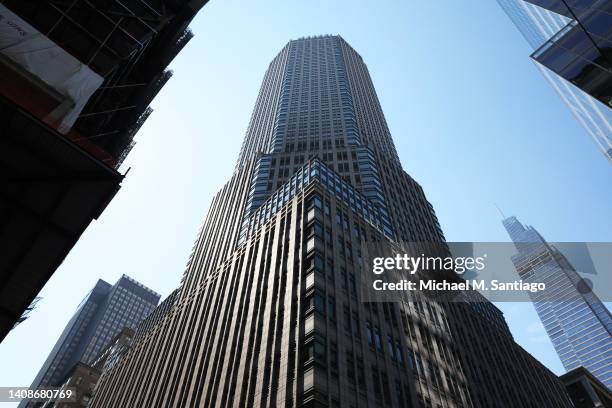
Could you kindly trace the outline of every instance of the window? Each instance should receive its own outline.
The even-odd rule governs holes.
[[[399,402],[402,407],[404,404],[404,400],[403,395],[401,382],[398,379],[397,381],[396,379],[395,384],[396,395]]]
[[[407,352],[408,358],[407,360],[409,368],[410,368],[415,371],[416,371],[416,362],[414,354],[410,348],[408,348]]]
[[[325,216],[329,217],[331,213],[331,209],[330,202],[327,200],[325,200],[325,204],[324,211]]]
[[[331,296],[328,300],[328,314],[329,318],[331,321],[335,321],[336,312],[335,307],[335,302],[333,298]]]
[[[395,361],[394,343],[392,338],[389,334],[387,337],[387,341],[388,351],[391,358],[391,359]]]
[[[314,195],[311,200],[311,205],[319,209],[323,208],[322,207],[322,203],[320,197],[316,195]]]
[[[312,272],[310,272],[306,277],[306,287],[307,289],[313,287],[315,282],[315,274]]]
[[[372,366],[372,377],[374,388],[374,390],[376,398],[381,399],[382,397],[382,392],[380,384],[379,376],[378,372],[375,367],[376,366]]]
[[[341,266],[341,285],[342,289],[347,290],[348,285],[347,282],[347,272],[345,267],[343,266]]]
[[[363,361],[364,360],[359,357],[357,359],[357,372],[359,385],[363,387],[365,386],[365,375],[364,370]]]
[[[357,294],[356,288],[355,277],[353,273],[351,272],[349,275],[350,290],[355,297]]]
[[[312,295],[308,296],[306,300],[306,311],[314,310],[322,314],[325,314],[325,300],[323,296],[319,292],[315,291]]]
[[[351,320],[349,308],[347,304],[344,304],[343,307],[344,323],[344,327],[347,332],[350,332],[351,330]]]
[[[399,341],[396,341],[395,353],[396,359],[400,364],[401,365],[403,365],[403,360],[402,349]]]
[[[314,368],[310,368],[304,372],[304,392],[308,391],[313,388],[314,384]]]
[[[323,340],[317,338],[312,341],[306,345],[305,350],[304,359],[306,363],[313,360],[321,364],[325,364],[326,360],[326,346]]]
[[[355,371],[354,366],[354,361],[353,356],[351,352],[347,351],[346,358],[347,372],[347,376],[350,382],[354,384],[356,381]]]
[[[323,238],[323,228],[321,224],[316,221],[310,225],[308,231],[308,236],[314,235],[319,238]]]
[[[334,263],[332,258],[328,258],[327,261],[327,270],[328,276],[332,281],[335,279],[334,272]]]
[[[326,228],[325,231],[325,239],[327,246],[331,249],[333,249],[332,233],[330,228]]]
[[[366,321],[366,335],[368,343],[371,346],[373,346],[374,339],[373,338],[373,333],[371,325],[372,324],[368,321]]]
[[[380,329],[377,327],[375,327],[374,330],[374,340],[376,348],[379,352],[382,352],[382,346],[380,334]]]
[[[357,341],[361,341],[360,334],[359,316],[358,316],[357,312],[353,311],[352,314],[352,330],[353,335]]]
[[[330,341],[330,367],[331,375],[336,378],[338,377],[338,352],[336,343],[334,341]]]
[[[316,254],[307,259],[307,270],[314,269],[316,273],[317,272],[320,273],[324,273],[325,267],[325,261],[320,255]]]

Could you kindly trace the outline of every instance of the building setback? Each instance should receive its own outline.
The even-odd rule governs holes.
[[[612,2],[607,1],[541,0],[497,0],[500,5],[533,49],[532,60],[581,125],[587,131],[603,154],[612,162],[612,111],[609,106],[612,95],[612,66],[599,52],[610,48],[612,20]],[[580,50],[565,46],[568,42],[575,44]],[[595,30],[596,25],[600,27],[599,31]]]
[[[521,279],[527,282],[544,282],[548,290],[542,294],[528,292],[535,308],[546,330],[565,369],[569,371],[581,367],[585,368],[608,388],[612,388],[612,315],[594,292],[579,290],[582,279],[570,262],[557,248],[548,244],[533,227],[526,227],[514,216],[504,219],[503,223],[518,251],[512,260]]]
[[[90,366],[125,327],[133,329],[145,319],[156,307],[161,296],[124,274],[115,284],[111,285],[103,280],[99,280],[91,291],[87,294],[66,326],[33,382],[30,388],[35,389],[43,387],[59,387],[65,381],[69,374],[79,362]],[[36,406],[36,404],[23,400],[20,406],[25,407]]]
[[[195,242],[181,284],[171,301],[137,333],[126,355],[102,375],[91,404],[93,408],[138,406],[167,407],[330,407],[384,406],[395,407],[571,407],[569,400],[556,376],[514,343],[500,311],[480,297],[480,302],[453,304],[426,299],[401,303],[362,303],[359,287],[364,272],[363,245],[367,242],[420,242],[443,243],[444,238],[433,210],[419,185],[403,170],[366,66],[361,57],[339,36],[319,36],[290,41],[273,60],[266,72],[233,176],[215,196]]]
[[[171,76],[167,66],[193,35],[187,25],[207,0],[73,0],[69,1],[3,0],[0,5],[0,165],[3,174],[0,189],[0,342],[14,326],[93,219],[97,219],[119,189],[123,176],[117,170],[134,144],[134,136],[152,111],[148,105]]]

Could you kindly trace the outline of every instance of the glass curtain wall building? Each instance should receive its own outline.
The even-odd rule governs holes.
[[[612,388],[612,316],[606,307],[592,291],[580,291],[581,277],[567,259],[557,248],[548,244],[534,228],[525,226],[514,216],[502,220],[504,225],[518,252],[512,260],[519,275],[524,282],[544,282],[548,288],[553,288],[545,293],[529,293],[535,308],[564,366],[568,371],[582,366],[587,369],[608,388]],[[549,293],[554,294],[553,299]]]
[[[363,302],[360,287],[366,269],[362,247],[367,242],[384,242],[402,246],[404,242],[445,242],[437,218],[421,187],[402,168],[371,79],[362,57],[339,36],[319,36],[290,41],[271,62],[264,79],[233,175],[213,199],[195,243],[177,293],[151,321],[138,328],[129,352],[100,378],[91,407],[365,407],[571,407],[559,379],[514,343],[501,312],[489,302],[449,304],[423,298],[410,302]]]
[[[608,0],[525,0],[531,3],[571,19],[568,24],[532,54],[532,58],[600,101],[608,107],[612,107],[612,1]]]
[[[161,296],[128,276],[124,275],[113,285],[100,279],[78,306],[77,310],[66,326],[33,382],[30,388],[53,387],[60,386],[77,363],[91,364],[124,327],[134,328],[144,320],[156,307]],[[25,399],[19,407],[34,407],[43,403],[29,403]]]
[[[534,51],[533,59],[537,67],[591,137],[597,146],[612,164],[612,110],[601,102],[567,80],[568,75],[549,69],[553,66],[542,57],[551,54],[543,54],[551,45],[551,39],[558,39],[577,25],[576,20],[571,20],[572,14],[566,11],[563,13],[559,12],[563,3],[559,1],[551,1],[497,0],[500,5],[530,45]],[[532,3],[544,5],[557,12],[538,6]],[[571,33],[583,33],[582,30],[576,29]],[[602,82],[610,84],[609,78]],[[566,41],[572,38],[565,37]],[[582,16],[583,12],[576,14]]]

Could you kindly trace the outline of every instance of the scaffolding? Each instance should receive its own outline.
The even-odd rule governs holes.
[[[193,36],[187,25],[206,1],[171,0],[0,0],[2,4],[105,79],[102,86],[92,95],[71,130],[66,136],[110,166],[117,168],[134,144],[133,138],[151,112],[149,104],[172,75],[167,66]]]

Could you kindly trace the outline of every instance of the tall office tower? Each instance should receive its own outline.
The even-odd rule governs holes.
[[[545,282],[549,290],[541,293],[530,293],[535,308],[565,368],[571,370],[581,366],[585,367],[608,388],[612,389],[612,368],[610,361],[612,354],[612,317],[609,311],[594,293],[581,283],[581,278],[569,261],[557,248],[548,244],[534,228],[524,226],[513,216],[502,221],[517,249],[517,253],[512,260],[519,275],[524,282]]]
[[[597,9],[586,13],[594,1],[583,1],[580,6],[575,0],[567,0],[566,4],[578,7],[573,15],[566,7],[564,12],[559,12],[565,6],[562,1],[497,0],[506,13],[534,50],[532,58],[538,68],[607,158],[612,162],[612,111],[608,105],[612,94],[611,64],[604,61],[594,62],[580,54],[590,55],[599,54],[594,45],[602,42],[597,46],[604,50],[610,48],[609,38],[612,33],[601,33],[593,32],[591,23],[599,22],[604,31],[612,26],[610,14]],[[562,44],[573,41],[590,51],[585,53],[566,47]],[[612,1],[599,1],[609,9]],[[562,66],[551,63],[555,57]],[[609,20],[601,24],[602,18]],[[589,27],[587,32],[583,27]]]
[[[405,241],[443,243],[444,239],[433,210],[419,185],[403,171],[366,66],[359,55],[339,36],[319,36],[288,42],[267,69],[233,176],[213,200],[193,248],[178,291],[160,313],[137,330],[134,341],[123,359],[103,373],[90,406],[107,408],[133,406],[176,407],[342,407],[372,406],[407,407],[566,407],[571,406],[558,379],[514,343],[500,311],[488,302],[453,305],[422,299],[418,302],[392,303],[363,302],[360,288],[365,271],[363,245],[366,241],[400,244]]]
[[[144,320],[156,307],[160,299],[160,295],[124,274],[115,284],[111,285],[103,280],[99,280],[93,289],[87,294],[66,326],[33,382],[31,388],[50,387],[58,387],[65,381],[68,375],[77,363],[91,364],[124,327],[134,328]],[[36,406],[24,400],[20,406]]]
[[[149,104],[172,74],[166,67],[193,35],[186,25],[207,0],[72,0],[68,1],[4,0],[0,2],[0,161],[3,176],[0,185],[0,316],[0,342],[18,321],[92,220],[98,218],[119,188],[123,177],[117,170],[134,144],[134,136],[151,112]]]
[[[130,342],[134,335],[134,330],[125,326],[105,348],[94,361],[88,364],[80,362],[73,367],[59,388],[60,392],[72,390],[74,394],[70,402],[61,401],[59,394],[57,398],[51,398],[45,401],[40,408],[86,408],[91,400],[94,391],[101,374],[105,368],[112,365],[126,350]]]

